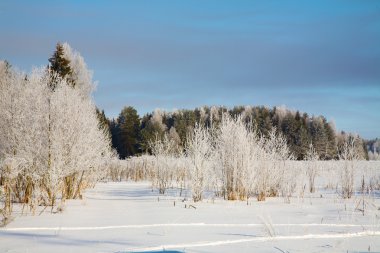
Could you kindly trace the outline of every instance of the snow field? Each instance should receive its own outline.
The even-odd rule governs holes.
[[[285,204],[282,198],[269,198],[264,202],[258,202],[252,198],[248,205],[243,201],[226,201],[218,199],[194,203],[189,200],[182,202],[184,196],[180,197],[178,189],[169,189],[165,195],[159,195],[155,189],[152,193],[150,182],[109,182],[107,183],[98,183],[95,188],[87,191],[84,200],[73,200],[68,202],[67,207],[62,213],[52,214],[46,210],[40,216],[20,215],[5,228],[0,228],[0,252],[147,252],[167,250],[174,250],[184,252],[230,252],[237,249],[241,252],[288,252],[358,252],[375,251],[380,249],[380,230],[377,213],[368,213],[363,216],[361,212],[354,210],[358,199],[344,200],[327,190],[322,194],[326,197],[320,198],[318,194],[313,194],[300,198],[293,198],[290,204]],[[379,199],[375,198],[371,200],[376,206],[380,205]],[[191,192],[186,192],[187,198],[191,199]],[[187,207],[192,204],[196,209]]]

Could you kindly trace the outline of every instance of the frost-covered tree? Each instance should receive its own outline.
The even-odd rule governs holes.
[[[309,189],[310,193],[314,193],[315,191],[315,179],[318,173],[318,166],[319,156],[312,144],[310,144],[309,149],[305,157],[308,166],[306,174],[307,174],[309,181]]]
[[[175,147],[178,151],[179,153],[181,150],[181,140],[177,132],[175,127],[174,126],[170,128],[168,135],[170,140],[172,140],[175,146]]]
[[[375,151],[370,151],[368,152],[369,160],[373,160],[378,161],[380,160],[380,153],[379,153]]]
[[[153,151],[151,150],[150,149],[151,145],[150,144],[155,141],[157,137],[162,139],[167,129],[167,127],[163,122],[164,112],[159,109],[156,109],[152,115],[148,115],[142,118],[142,128],[141,135],[142,139],[141,146],[144,152],[145,151]]]
[[[51,68],[36,69],[27,75],[11,68],[5,62],[0,62],[0,166],[1,184],[5,189],[5,214],[10,215],[12,202],[19,202],[33,208],[40,204],[55,206],[57,197],[61,199],[80,197],[83,189],[94,184],[99,178],[103,176],[108,162],[113,156],[106,130],[99,125],[95,107],[90,96],[84,96],[83,90],[78,87],[74,87],[69,79],[56,72]]]
[[[341,167],[341,174],[340,172],[341,180],[341,193],[343,198],[351,198],[354,192],[354,187],[355,169],[357,164],[357,160],[364,159],[358,151],[357,144],[359,142],[359,138],[355,135],[348,135],[345,139],[340,151],[339,157],[343,164]]]
[[[205,107],[203,106],[204,107],[200,107],[199,112],[199,124],[204,125],[206,124],[208,117],[208,115]]]
[[[90,70],[89,70],[83,58],[80,53],[72,49],[68,43],[63,43],[62,45],[64,54],[64,58],[69,61],[69,65],[72,71],[69,74],[68,80],[70,81],[83,97],[88,97],[91,93],[96,87],[96,82],[94,82],[92,78],[94,73]]]
[[[257,199],[261,201],[265,200],[267,196],[278,196],[280,192],[284,198],[288,201],[296,186],[297,178],[297,173],[295,170],[288,166],[288,161],[293,160],[293,157],[290,151],[285,138],[283,135],[279,134],[275,128],[272,128],[267,137],[261,136],[259,144],[260,149],[260,153],[259,157],[260,167],[257,173],[257,182],[256,187]]]
[[[215,106],[212,106],[210,109],[210,116],[209,114],[210,119],[210,123],[211,127],[213,127],[217,125],[220,119],[219,110],[219,108]]]
[[[65,50],[63,44],[59,43],[57,43],[55,52],[54,53],[50,59],[49,57],[49,69],[52,73],[56,73],[62,78],[66,78],[70,81],[70,85],[75,86],[75,84],[71,82],[71,78],[72,70],[70,66],[70,59],[68,59],[65,55]],[[49,85],[53,91],[54,90],[56,85],[56,80],[55,80],[53,75],[51,81]]]
[[[192,133],[187,139],[186,154],[189,160],[188,169],[191,181],[190,185],[191,187],[193,200],[196,202],[202,200],[204,190],[207,184],[208,177],[212,172],[211,168],[212,164],[211,157],[213,150],[211,136],[209,131],[210,130],[198,124],[197,124],[194,129]]]
[[[44,139],[39,130],[33,127],[34,120],[38,122],[44,120],[44,115],[40,113],[45,109],[40,107],[41,97],[35,97],[35,93],[42,92],[43,89],[34,89],[26,83],[25,74],[13,70],[9,65],[4,62],[0,62],[0,166],[1,184],[3,185],[5,194],[5,203],[4,214],[9,215],[11,211],[11,203],[16,197],[20,201],[26,201],[21,191],[16,192],[15,185],[17,178],[21,177],[21,180],[26,179],[26,175],[29,170],[29,164],[34,164],[39,165],[40,159],[34,160],[36,153],[45,151]],[[33,147],[27,142],[32,142]],[[24,180],[21,184],[26,184]]]
[[[49,67],[52,72],[57,73],[61,78],[66,79],[68,84],[77,89],[83,97],[88,97],[95,88],[96,84],[92,79],[93,74],[91,70],[88,69],[86,64],[83,58],[80,53],[72,49],[68,43],[57,43],[56,50],[53,55],[49,60]]]
[[[153,178],[153,184],[157,186],[160,194],[164,194],[166,190],[169,186],[173,178],[173,174],[175,171],[177,159],[177,150],[175,142],[169,138],[168,134],[163,134],[165,135],[161,138],[157,136],[155,141],[150,143],[150,147],[155,158],[154,163],[154,169],[155,167]]]
[[[51,125],[52,139],[52,166],[59,170],[65,167],[67,177],[64,179],[72,182],[65,182],[65,193],[64,197],[71,198],[75,198],[81,195],[81,190],[85,188],[86,184],[90,184],[101,177],[101,167],[105,161],[111,157],[111,153],[109,139],[107,135],[106,129],[99,127],[99,122],[97,118],[95,106],[91,100],[87,99],[83,99],[82,94],[76,89],[70,87],[63,82],[55,91],[52,95],[51,112],[54,120]]]
[[[240,116],[236,118],[233,118],[226,114],[224,114],[221,121],[220,125],[215,133],[216,137],[215,144],[216,145],[215,166],[220,169],[219,173],[223,188],[223,193],[225,197],[230,200],[241,199],[246,199],[248,195],[247,180],[251,180],[251,177],[254,173],[254,168],[252,162],[254,158],[253,152],[255,143],[255,137],[250,129],[245,125]]]

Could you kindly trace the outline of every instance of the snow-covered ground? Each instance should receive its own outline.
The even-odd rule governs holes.
[[[83,200],[68,201],[66,208],[62,213],[52,214],[47,209],[36,216],[16,214],[16,219],[6,227],[0,229],[0,252],[158,252],[165,250],[169,252],[249,252],[380,252],[380,198],[375,195],[372,198],[357,196],[349,200],[343,200],[333,191],[318,189],[318,193],[299,198],[293,198],[289,205],[281,198],[269,198],[264,202],[258,202],[253,199],[248,202],[205,199],[202,203],[194,203],[179,196],[179,189],[170,189],[164,197],[152,190],[148,182],[110,182],[106,183],[98,183],[94,189],[87,191]],[[362,207],[363,199],[365,204],[364,216],[357,208]]]

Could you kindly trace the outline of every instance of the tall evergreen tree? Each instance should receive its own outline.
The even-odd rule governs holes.
[[[174,126],[181,140],[181,145],[184,147],[187,137],[188,133],[195,127],[196,121],[196,116],[195,111],[189,110],[182,110],[174,115],[172,116],[175,117]]]
[[[312,143],[315,149],[319,156],[323,160],[327,158],[326,150],[327,142],[328,144],[327,138],[327,134],[326,136],[324,121],[325,121],[324,117],[320,116],[318,117],[313,117],[310,123],[310,131],[312,139]]]
[[[107,135],[108,136],[110,137],[111,136],[110,127],[110,123],[106,116],[103,109],[101,112],[96,106],[96,111],[97,117],[99,121],[99,125],[100,129],[103,129]]]
[[[70,76],[72,72],[72,70],[70,66],[70,60],[66,58],[65,57],[64,48],[62,44],[61,43],[57,43],[55,52],[51,58],[49,58],[49,69],[54,72],[58,74],[62,78],[66,78],[71,85],[73,86],[75,85],[70,78]],[[53,78],[51,84],[51,88],[53,91],[56,87],[56,82],[55,78]]]
[[[128,106],[129,107],[124,107],[119,116],[117,120],[116,133],[118,140],[116,144],[116,147],[121,158],[125,158],[136,154],[141,152],[140,143],[140,119],[135,108]]]
[[[161,139],[164,135],[164,133],[157,124],[152,122],[153,121],[147,120],[149,121],[145,121],[141,128],[141,148],[142,152],[146,152],[151,153],[150,146],[151,143],[157,138]]]
[[[327,139],[326,148],[326,155],[325,159],[329,160],[338,158],[337,153],[337,145],[335,129],[334,130],[331,124],[329,124],[325,119],[324,122],[324,126]]]

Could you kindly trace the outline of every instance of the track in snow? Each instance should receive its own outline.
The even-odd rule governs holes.
[[[200,247],[215,246],[243,243],[252,242],[261,242],[273,240],[291,240],[314,239],[328,239],[345,238],[349,238],[369,236],[380,236],[380,231],[363,231],[365,232],[350,233],[328,234],[311,234],[303,235],[285,236],[263,237],[256,237],[245,239],[228,240],[214,241],[205,241],[190,243],[178,244],[174,244],[155,246],[150,247],[132,248],[127,249],[118,253],[129,252],[145,252],[165,250],[172,249],[179,249]]]
[[[57,230],[66,231],[73,231],[96,230],[124,229],[150,228],[161,227],[261,227],[265,224],[256,223],[246,224],[224,224],[192,223],[168,223],[166,224],[151,224],[129,225],[107,226],[78,227],[30,227],[8,228],[0,228],[0,231],[53,231]],[[366,226],[355,224],[325,224],[313,223],[309,224],[305,223],[301,224],[291,224],[284,223],[280,224],[272,224],[273,227],[364,227],[374,227],[370,225]]]

